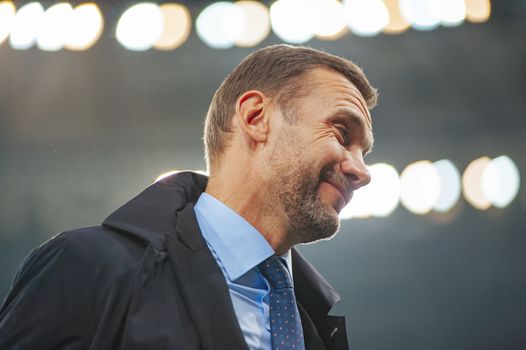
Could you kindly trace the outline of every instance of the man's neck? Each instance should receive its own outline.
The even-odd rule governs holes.
[[[245,176],[243,181],[238,181],[234,178],[231,178],[227,181],[221,181],[221,177],[212,176],[209,181],[205,192],[215,197],[240,215],[259,231],[275,251],[277,255],[281,255],[288,251],[295,243],[290,239],[292,235],[288,234],[287,226],[288,222],[288,218],[279,209],[274,203],[269,203],[268,195],[265,191],[265,187],[251,180],[251,176]]]

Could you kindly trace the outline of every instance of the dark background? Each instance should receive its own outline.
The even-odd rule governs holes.
[[[159,174],[172,169],[205,169],[201,144],[202,121],[212,95],[224,76],[252,49],[213,50],[205,45],[193,31],[189,40],[173,52],[129,52],[114,39],[115,18],[129,5],[123,1],[112,1],[101,6],[106,18],[105,32],[97,44],[86,52],[44,52],[37,49],[16,52],[5,41],[0,47],[0,300],[6,295],[17,265],[31,250],[56,233],[74,227],[97,224],[119,206],[154,181]],[[526,349],[526,190],[523,185],[516,199],[505,209],[476,210],[462,198],[449,214],[417,216],[400,207],[388,218],[344,221],[341,232],[334,240],[300,248],[344,297],[333,313],[347,315],[351,349],[500,349],[513,350]],[[526,174],[526,40],[526,6],[524,1],[493,1],[493,13],[489,22],[423,32],[412,30],[400,35],[363,38],[348,34],[335,42],[311,41],[306,44],[352,59],[362,66],[381,94],[379,106],[372,111],[377,145],[367,161],[392,163],[399,171],[416,160],[450,158],[462,172],[475,157],[507,155],[515,161],[522,175]],[[272,33],[259,47],[280,42]],[[194,19],[205,2],[190,7]]]

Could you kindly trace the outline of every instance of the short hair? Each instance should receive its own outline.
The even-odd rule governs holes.
[[[351,61],[316,49],[305,47],[298,47],[282,44],[266,47],[254,52],[243,59],[240,63],[224,80],[216,91],[211,102],[205,121],[204,130],[204,139],[205,157],[209,173],[226,148],[231,131],[232,120],[238,98],[246,91],[259,90],[271,98],[275,104],[283,113],[289,123],[293,123],[295,116],[291,113],[284,113],[291,109],[295,100],[301,96],[307,93],[303,79],[308,72],[315,68],[326,68],[341,74],[357,87],[366,102],[369,109],[373,108],[377,101],[377,90],[371,86],[367,78],[361,69]]]

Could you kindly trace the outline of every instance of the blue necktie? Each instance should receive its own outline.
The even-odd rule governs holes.
[[[278,256],[273,256],[258,265],[262,274],[270,285],[269,300],[270,325],[272,344],[272,350],[305,350],[301,321],[296,303],[290,276],[286,268]]]

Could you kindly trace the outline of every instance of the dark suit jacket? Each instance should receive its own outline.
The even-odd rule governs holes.
[[[83,228],[59,234],[32,252],[23,262],[17,273],[12,287],[0,311],[0,349],[91,349],[95,350],[110,349],[185,349],[248,349],[236,318],[224,277],[201,235],[192,207],[206,185],[207,177],[185,171],[154,184],[108,217],[101,226]],[[295,290],[304,331],[306,349],[348,349],[344,318],[326,315],[339,297],[322,276],[293,249],[292,255]]]

